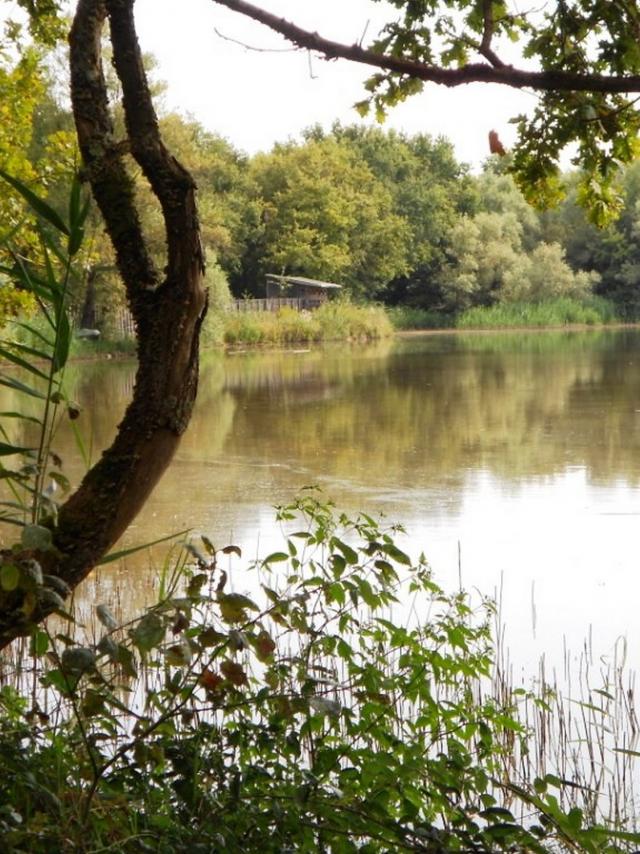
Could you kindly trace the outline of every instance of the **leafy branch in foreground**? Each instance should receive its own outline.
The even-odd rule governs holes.
[[[285,547],[250,566],[245,593],[231,587],[240,550],[232,545],[218,551],[207,537],[189,543],[165,568],[160,601],[137,620],[122,627],[106,604],[96,608],[103,631],[84,643],[51,629],[33,631],[32,646],[42,685],[27,702],[14,687],[0,691],[1,719],[0,756],[7,771],[0,782],[0,840],[3,846],[33,851],[114,849],[124,852],[193,850],[213,852],[291,851],[552,852],[629,852],[640,840],[636,833],[604,825],[598,798],[578,804],[579,789],[550,774],[527,782],[513,757],[526,755],[531,737],[517,715],[523,692],[492,694],[491,602],[473,608],[464,592],[448,595],[435,583],[423,557],[415,565],[398,544],[399,528],[383,528],[366,514],[351,520],[310,491],[279,511]]]

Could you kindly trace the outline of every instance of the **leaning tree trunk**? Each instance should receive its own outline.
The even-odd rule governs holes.
[[[153,107],[135,31],[132,0],[79,0],[70,36],[71,85],[73,110],[85,172],[115,249],[119,269],[137,329],[138,368],[133,396],[113,444],[84,478],[79,488],[60,509],[54,537],[55,550],[38,556],[50,574],[58,575],[71,589],[84,579],[134,519],[170,462],[191,415],[197,391],[199,331],[206,311],[206,293],[203,287],[204,268],[193,179],[164,146]],[[135,203],[133,183],[124,166],[124,153],[130,153],[141,168],[161,206],[166,228],[166,267],[160,277],[147,247]],[[115,140],[101,60],[102,30],[109,18],[114,65],[122,86],[127,140]],[[48,615],[43,604],[27,615],[19,602],[0,616],[0,649]]]

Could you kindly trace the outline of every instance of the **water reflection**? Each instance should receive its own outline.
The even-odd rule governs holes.
[[[258,539],[263,552],[275,537],[270,506],[288,501],[303,484],[319,483],[346,509],[382,510],[405,524],[441,573],[457,580],[457,548],[462,543],[464,581],[491,590],[504,572],[507,586],[507,617],[517,644],[532,643],[531,587],[535,584],[537,648],[558,642],[564,632],[581,637],[590,621],[598,624],[605,644],[635,624],[630,593],[637,589],[634,539],[640,478],[640,333],[634,330],[589,332],[411,337],[370,346],[208,356],[204,361],[196,414],[172,466],[126,539],[128,543],[149,540],[188,526],[208,531],[220,545],[233,540],[255,552]],[[96,453],[111,440],[131,391],[135,366],[115,362],[73,365],[69,377],[75,396],[85,407],[81,423],[86,442]],[[130,605],[150,596],[143,566],[134,561],[127,568]],[[61,432],[57,442],[72,478],[80,478],[83,468],[70,433]],[[2,408],[13,409],[17,402],[6,399]]]

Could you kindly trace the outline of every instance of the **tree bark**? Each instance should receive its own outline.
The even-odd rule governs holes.
[[[138,368],[132,399],[113,443],[60,510],[54,536],[55,549],[37,556],[49,574],[57,575],[72,589],[83,580],[134,519],[167,467],[190,420],[198,385],[198,339],[208,302],[203,284],[204,266],[193,181],[186,169],[168,152],[161,139],[135,31],[132,0],[79,0],[70,36],[71,82],[73,111],[85,171],[115,249],[119,269],[137,329]],[[166,227],[167,264],[161,277],[150,255],[135,205],[133,184],[126,170],[122,151],[129,150],[149,182],[161,206]],[[114,64],[122,86],[128,141],[115,141],[101,59],[102,30],[109,18]],[[44,618],[53,609],[42,603],[26,615],[17,601],[9,612],[0,612],[0,649]]]

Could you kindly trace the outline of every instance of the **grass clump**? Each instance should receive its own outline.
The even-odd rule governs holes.
[[[398,305],[387,309],[387,313],[390,321],[396,330],[429,329],[454,328],[455,324],[455,316],[451,314],[438,311],[407,306]]]
[[[583,300],[563,297],[536,303],[517,302],[497,304],[489,307],[477,307],[468,309],[456,318],[456,327],[465,329],[476,328],[545,327],[559,327],[573,324],[584,325],[598,325],[619,322],[620,318],[613,303],[601,297],[593,296]]]

